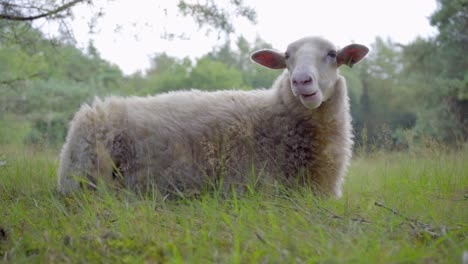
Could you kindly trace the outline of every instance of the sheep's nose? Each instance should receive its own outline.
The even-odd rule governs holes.
[[[307,85],[312,84],[313,81],[312,76],[306,73],[299,73],[294,76],[292,81],[294,86],[303,86]]]

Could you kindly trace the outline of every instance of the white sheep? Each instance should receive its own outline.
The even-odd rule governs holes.
[[[344,64],[351,66],[361,60],[369,51],[364,45],[352,44],[337,51],[333,43],[318,37],[307,37],[294,42],[288,46],[286,54],[270,50],[256,51],[251,58],[256,62],[271,69],[286,69],[273,84],[272,88],[247,91],[228,91],[206,92],[197,90],[172,92],[149,97],[110,97],[103,100],[95,99],[92,105],[83,105],[73,118],[65,144],[61,152],[58,185],[59,191],[68,193],[79,188],[84,182],[94,186],[99,176],[106,182],[114,182],[131,189],[139,190],[153,188],[161,192],[194,193],[213,185],[230,189],[233,185],[237,190],[251,183],[267,185],[279,183],[287,186],[293,183],[305,184],[326,195],[331,194],[340,198],[343,179],[352,153],[352,131],[347,90],[344,78],[338,74],[338,67]]]

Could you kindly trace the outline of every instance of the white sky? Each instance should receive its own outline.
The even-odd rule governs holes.
[[[425,37],[436,35],[436,29],[430,26],[428,18],[436,9],[436,0],[294,0],[282,1],[260,0],[245,0],[246,4],[254,8],[257,12],[258,23],[253,25],[240,18],[235,21],[236,33],[230,38],[235,40],[237,35],[243,35],[252,43],[257,35],[277,49],[284,50],[288,43],[305,36],[314,35],[322,36],[342,47],[352,42],[370,45],[379,36],[404,44],[411,42],[418,36]],[[105,16],[98,21],[98,34],[88,35],[89,8],[79,7],[75,9],[76,18],[73,24],[73,31],[80,47],[86,47],[89,39],[93,39],[96,46],[103,58],[116,64],[128,75],[139,70],[143,71],[149,67],[149,57],[158,52],[165,52],[172,56],[181,57],[189,56],[195,58],[209,52],[214,46],[224,43],[224,39],[219,39],[216,33],[206,35],[204,30],[199,30],[191,18],[185,18],[178,14],[175,0],[115,0],[110,2],[106,0],[100,5],[104,8]],[[177,34],[185,34],[189,39],[164,40],[160,37],[165,31]],[[120,29],[116,30],[120,24]]]

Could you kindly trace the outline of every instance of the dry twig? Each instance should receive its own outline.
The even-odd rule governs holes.
[[[405,215],[404,215],[395,209],[388,207],[383,204],[376,201],[375,200],[375,205],[379,207],[383,208],[404,219],[409,222],[410,222],[410,226],[414,229],[420,228],[425,232],[431,236],[433,238],[437,238],[441,236],[442,235],[434,231],[434,228],[433,228],[428,224],[422,222],[414,218],[411,218]]]

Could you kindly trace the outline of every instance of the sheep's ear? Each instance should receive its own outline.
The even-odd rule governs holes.
[[[276,51],[265,49],[254,52],[251,56],[251,59],[257,63],[263,66],[273,69],[282,69],[286,68],[286,64],[285,55]]]
[[[351,67],[365,57],[369,50],[366,46],[358,44],[352,44],[345,47],[338,52],[337,57],[337,65],[340,66],[344,64],[349,65],[347,66]]]

